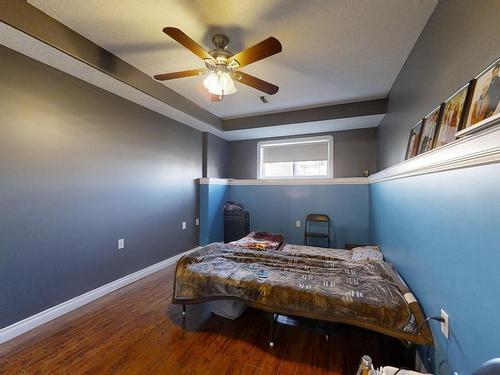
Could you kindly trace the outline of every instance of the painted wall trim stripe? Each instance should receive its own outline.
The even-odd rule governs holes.
[[[187,254],[198,249],[198,247],[174,256],[155,264],[95,289],[36,314],[4,328],[0,329],[0,344],[5,342],[72,311],[93,301],[117,290],[140,279],[152,274],[176,263],[178,259]]]
[[[211,133],[219,137],[224,138],[224,132],[207,123],[141,91],[71,56],[32,37],[0,21],[0,43],[4,46],[86,82],[160,114],[166,116],[198,130]]]
[[[223,129],[227,131],[274,126],[295,124],[338,119],[386,114],[388,105],[388,97],[370,100],[346,103],[294,110],[272,113],[241,117],[223,120]]]
[[[195,103],[190,101],[178,93],[159,82],[152,79],[152,77],[96,44],[26,1],[10,1],[0,0],[2,11],[0,15],[0,20],[18,30],[108,75],[176,109],[217,129],[222,130],[222,123],[221,119]]]

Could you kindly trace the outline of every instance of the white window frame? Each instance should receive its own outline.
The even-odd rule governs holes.
[[[257,143],[257,178],[260,179],[332,179],[334,175],[333,173],[334,155],[334,147],[333,136],[329,135],[324,136],[320,136],[297,138],[291,138],[266,141],[261,141]],[[327,176],[298,176],[268,177],[264,176],[263,169],[262,158],[263,150],[267,147],[272,146],[287,145],[301,143],[306,143],[325,142],[326,140],[328,144],[328,153]]]

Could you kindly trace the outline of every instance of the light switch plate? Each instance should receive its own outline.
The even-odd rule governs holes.
[[[183,230],[187,229],[187,223],[186,222],[182,222],[182,228]]]
[[[441,310],[441,316],[444,320],[445,321],[440,323],[440,328],[443,335],[448,339],[449,337],[449,317],[447,313],[442,309]]]
[[[296,227],[299,228],[300,228],[301,224],[300,220],[297,220],[295,223]]]
[[[124,247],[124,239],[119,239],[118,242],[118,250],[123,249]]]
[[[199,226],[199,218],[196,218],[195,223],[196,226]]]

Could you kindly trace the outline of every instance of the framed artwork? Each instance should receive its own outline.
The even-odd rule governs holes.
[[[500,59],[498,59],[477,77],[476,77],[469,111],[464,128],[465,129],[500,113]]]
[[[455,137],[458,130],[462,129],[464,123],[466,119],[468,103],[470,100],[470,88],[474,86],[468,83],[461,88],[446,101],[443,105],[443,112],[438,127],[437,133],[435,140],[434,148],[442,146],[455,140]]]
[[[418,149],[418,154],[426,152],[432,149],[434,145],[439,120],[442,106],[441,105],[435,109],[428,115],[424,118],[420,137]]]
[[[421,131],[422,127],[422,121],[421,121],[417,124],[411,129],[405,156],[405,160],[409,159],[417,155],[420,136]]]

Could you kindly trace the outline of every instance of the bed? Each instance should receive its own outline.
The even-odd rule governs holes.
[[[173,303],[188,304],[227,299],[276,314],[296,316],[354,325],[417,344],[432,344],[432,336],[420,306],[402,279],[388,262],[380,261],[353,261],[351,250],[325,249],[295,245],[285,245],[277,249],[263,251],[237,246],[233,244],[213,243],[185,256],[178,261],[175,276]]]

